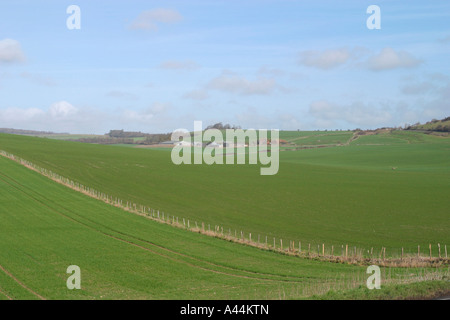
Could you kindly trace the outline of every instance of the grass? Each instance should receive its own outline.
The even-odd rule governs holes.
[[[69,178],[114,196],[163,211],[168,214],[212,225],[222,225],[225,230],[251,232],[254,236],[283,238],[285,244],[292,240],[314,245],[326,243],[327,247],[346,245],[378,250],[384,245],[387,255],[398,255],[403,246],[406,254],[416,252],[418,245],[426,249],[429,243],[449,244],[448,193],[450,182],[449,139],[428,136],[420,133],[394,132],[388,138],[405,142],[386,145],[352,145],[343,147],[314,149],[280,153],[280,170],[276,176],[259,176],[259,166],[248,165],[223,166],[189,165],[176,166],[171,163],[169,150],[137,149],[85,144],[0,134],[0,149],[8,151]],[[362,137],[355,142],[364,142]],[[332,132],[339,136],[343,132]]]
[[[441,280],[439,281],[427,281],[410,284],[397,284],[384,286],[378,290],[374,289],[370,290],[365,286],[361,286],[347,291],[333,290],[328,291],[325,295],[315,295],[310,297],[309,299],[320,300],[401,300],[410,299],[419,300],[439,298],[450,294],[450,287],[449,280]]]
[[[322,145],[333,145],[344,144],[353,136],[353,132],[347,132],[343,133],[339,132],[334,132],[334,133],[315,135],[309,136],[305,136],[298,138],[296,138],[289,141],[292,142],[299,146]]]
[[[106,137],[104,135],[86,134],[45,134],[43,135],[39,135],[38,137],[51,139],[60,140],[76,140],[84,138],[102,138]]]
[[[9,160],[1,158],[0,163],[2,169],[0,177],[1,195],[0,257],[1,265],[29,288],[21,287],[3,272],[0,272],[1,291],[13,298],[25,299],[33,298],[32,292],[36,292],[47,298],[59,299],[74,298],[88,299],[143,298],[187,298],[191,299],[214,298],[276,298],[280,288],[291,291],[310,281],[324,282],[331,269],[329,264],[286,257],[177,229],[134,215],[104,204],[55,183]],[[82,271],[82,291],[70,291],[65,287],[66,267],[72,264],[79,265]],[[357,272],[358,268],[342,265],[331,268],[337,273],[347,275]]]
[[[0,221],[0,299],[138,299],[299,299],[334,289],[353,288],[365,284],[365,268],[355,266],[295,258],[236,244],[171,227],[127,212],[88,197],[54,182],[8,159],[0,157]],[[65,269],[70,265],[77,265],[81,268],[82,290],[67,290]],[[389,280],[395,279],[400,281],[413,275],[417,278],[423,272],[436,272],[431,269],[412,270],[388,268]]]

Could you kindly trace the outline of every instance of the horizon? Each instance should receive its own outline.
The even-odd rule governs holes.
[[[195,119],[212,124],[219,122],[250,128],[296,131],[375,129],[385,127],[396,127],[448,117],[450,94],[449,57],[450,51],[450,28],[446,28],[450,4],[439,1],[376,1],[351,1],[340,3],[327,0],[303,2],[289,1],[214,1],[200,0],[190,3],[180,1],[150,2],[139,0],[129,2],[85,1],[17,1],[7,0],[0,3],[0,127],[74,134],[104,134],[115,128],[146,133],[171,132],[179,128],[193,129]],[[369,29],[366,23],[370,16],[366,11],[373,4],[380,6],[381,29]],[[80,7],[79,29],[69,29],[74,12],[68,10],[71,4]]]

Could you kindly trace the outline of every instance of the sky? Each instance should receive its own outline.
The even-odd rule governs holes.
[[[255,129],[303,130],[368,129],[397,126],[443,118],[450,115],[450,1],[364,1],[214,0],[171,1],[111,0],[46,0],[1,0],[0,5],[0,128],[10,128],[59,132],[104,134],[112,129],[156,133],[171,132],[179,128],[193,129],[194,120],[202,121],[204,127],[219,122]],[[380,7],[380,29],[369,29],[366,22],[375,13],[366,11],[371,4]],[[79,20],[72,10],[67,10],[73,4],[80,9]]]

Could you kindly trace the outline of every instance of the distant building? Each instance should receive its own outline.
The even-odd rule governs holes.
[[[206,146],[209,147],[214,148],[218,148],[222,147],[222,145],[215,142],[212,142]]]
[[[182,141],[175,142],[175,145],[178,146],[192,146],[192,143],[190,142],[183,141]]]
[[[224,148],[233,146],[233,142],[229,141],[225,141],[222,143],[222,147]],[[245,144],[241,143],[234,143],[234,147],[248,147],[248,145],[244,143]]]
[[[161,142],[158,144],[169,145],[175,145],[176,141],[163,141],[165,142]]]

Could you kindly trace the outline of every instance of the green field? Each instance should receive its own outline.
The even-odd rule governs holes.
[[[353,136],[353,132],[348,132],[342,133],[336,132],[336,133],[307,136],[302,137],[293,139],[288,141],[295,143],[297,145],[333,145],[344,144]]]
[[[0,148],[60,174],[109,194],[195,221],[223,225],[227,228],[280,238],[313,244],[348,244],[366,248],[386,246],[392,255],[402,247],[413,252],[418,243],[424,248],[429,243],[449,243],[448,207],[449,167],[449,143],[447,139],[410,133],[396,133],[391,139],[407,140],[404,144],[364,145],[313,149],[281,153],[280,172],[274,176],[259,176],[259,167],[250,165],[176,166],[172,164],[168,150],[139,149],[87,144],[4,134],[0,135]],[[428,291],[429,284],[405,285],[411,281],[426,280],[422,274],[437,271],[432,269],[383,268],[383,285],[394,288],[374,296],[365,289],[365,267],[292,257],[231,242],[172,227],[106,204],[63,186],[9,159],[0,156],[0,299],[298,299],[311,297],[338,298],[388,298],[408,296],[418,288],[425,292],[444,292],[449,290],[448,281],[439,281]],[[66,285],[66,267],[77,264],[82,270],[82,290],[67,290]],[[448,269],[438,269],[439,277],[445,280]]]
[[[167,226],[104,204],[56,183],[7,159],[0,157],[0,201],[1,205],[0,218],[0,296],[16,299],[33,299],[42,297],[48,299],[200,299],[208,298],[227,299],[272,299],[301,297],[304,290],[319,293],[312,286],[332,285],[330,276],[349,282],[362,277],[363,268],[344,265],[332,265],[327,263],[289,257],[240,245]],[[77,264],[82,270],[82,290],[68,290],[65,283],[67,266]]]
[[[40,135],[37,137],[44,138],[59,140],[76,140],[84,138],[100,138],[104,137],[103,135],[87,134],[43,134],[45,135]]]
[[[393,144],[363,144],[365,137],[361,137],[348,146],[304,150],[280,153],[280,170],[276,176],[261,176],[257,165],[173,165],[168,150],[139,149],[77,143],[19,136],[0,135],[0,148],[73,180],[118,198],[163,211],[168,214],[202,223],[222,226],[233,233],[243,231],[248,234],[280,238],[308,243],[340,246],[347,244],[361,248],[386,247],[388,254],[396,255],[403,246],[406,252],[416,252],[418,244],[422,246],[450,243],[450,223],[448,217],[450,177],[450,139],[409,132],[396,132],[387,136],[373,136],[382,141],[393,140]]]
[[[234,243],[175,228],[119,209],[84,195],[59,184],[4,157],[0,157],[0,221],[0,300],[5,299],[296,299],[322,295],[330,291],[343,293],[359,287],[358,294],[370,294],[363,289],[366,278],[364,267],[318,261],[287,256]],[[383,286],[421,278],[424,273],[434,274],[435,270],[383,268]],[[68,290],[66,286],[66,268],[70,265],[78,265],[81,270],[81,290]],[[449,290],[448,283],[440,281],[439,290]],[[438,273],[445,277],[445,269]],[[401,297],[401,291],[393,297]]]

